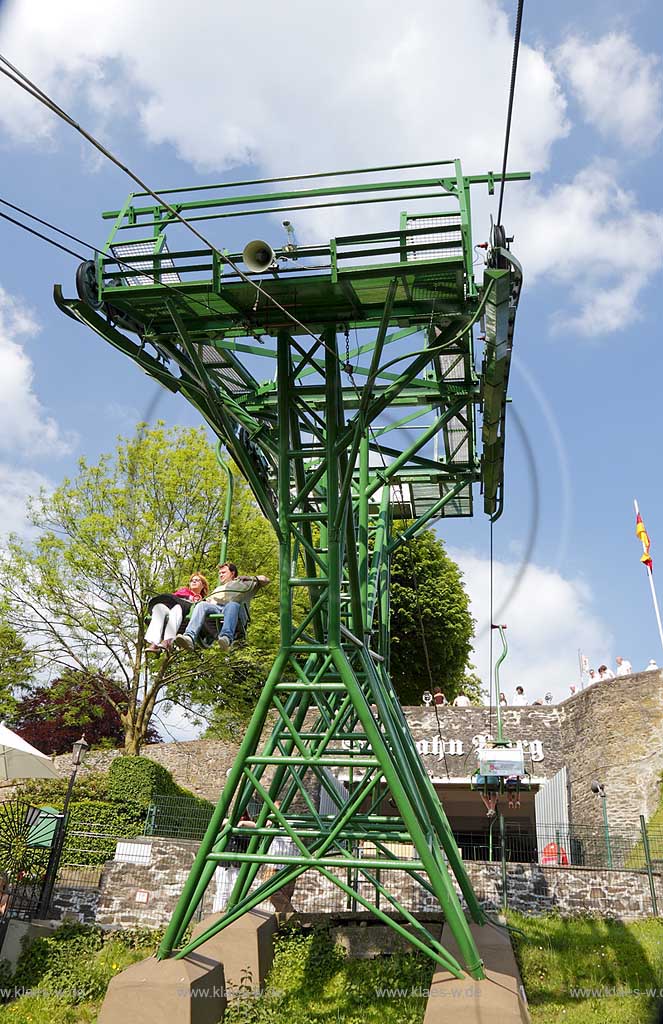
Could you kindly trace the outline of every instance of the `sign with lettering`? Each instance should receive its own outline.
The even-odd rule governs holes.
[[[446,739],[434,734],[430,739],[422,738],[416,741],[417,750],[421,756],[431,756],[441,760],[446,756],[464,756],[471,751],[466,750],[462,739]],[[538,739],[518,741],[514,745],[530,755],[533,762],[540,762],[544,760],[544,751],[542,741]],[[470,746],[476,750],[487,742],[493,742],[493,737],[488,734],[477,734],[472,737]]]

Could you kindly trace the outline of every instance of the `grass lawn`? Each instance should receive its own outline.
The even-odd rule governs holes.
[[[122,940],[112,938],[99,949],[82,948],[75,938],[71,943],[66,941],[55,944],[53,940],[38,940],[23,958],[31,957],[26,971],[14,978],[3,978],[3,984],[27,993],[12,1001],[0,1006],[0,1024],[93,1024],[96,1020],[110,979],[133,963],[146,957],[153,951],[154,943],[129,949]]]
[[[426,955],[400,953],[371,960],[349,959],[342,947],[334,945],[327,930],[301,931],[294,929],[277,936],[274,963],[266,981],[265,994],[260,998],[240,998],[227,1011],[224,1024],[352,1024],[422,1024],[428,996],[416,994],[430,988],[434,964]]]
[[[514,935],[514,945],[528,999],[533,1024],[650,1024],[658,1001],[651,992],[663,993],[663,920],[651,919],[629,923],[592,918],[566,919],[550,916],[529,917],[511,912],[508,916],[509,924],[522,930],[524,935]]]

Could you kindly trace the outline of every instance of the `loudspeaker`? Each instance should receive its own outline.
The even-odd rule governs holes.
[[[260,239],[256,239],[248,243],[245,247],[242,254],[243,261],[246,267],[250,272],[259,273],[266,271],[276,263],[275,253],[268,243]]]

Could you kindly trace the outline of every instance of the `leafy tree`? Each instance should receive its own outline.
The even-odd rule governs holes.
[[[104,696],[121,721],[126,753],[138,753],[148,736],[150,721],[171,700],[190,710],[217,703],[222,693],[228,706],[250,704],[257,685],[255,666],[274,652],[277,640],[276,586],[253,604],[251,638],[243,656],[251,665],[251,671],[238,672],[220,650],[147,656],[145,636],[148,600],[153,594],[177,588],[195,571],[201,571],[215,584],[225,500],[224,481],[204,431],[160,426],[129,439],[120,438],[114,456],[102,456],[96,465],[81,459],[76,479],[67,479],[51,494],[42,493],[30,506],[30,519],[40,533],[32,546],[14,536],[8,540],[0,565],[0,588],[8,600],[6,623],[22,638],[27,638],[37,669],[61,674],[63,669],[78,669]],[[243,572],[276,576],[277,542],[242,479],[236,483],[228,556]]]
[[[90,676],[79,670],[68,672],[48,686],[34,687],[18,703],[12,719],[12,727],[20,736],[43,752],[60,754],[70,752],[73,744],[83,733],[90,746],[101,745],[120,746],[124,740],[124,731],[116,708],[126,709],[127,695],[121,686],[114,681],[98,676]],[[146,732],[146,742],[161,742],[161,736],[151,723]]]
[[[0,719],[8,719],[13,717],[16,708],[17,694],[28,685],[35,669],[34,658],[28,646],[9,624],[6,620],[7,605],[5,601],[0,609]]]
[[[465,689],[465,671],[471,651],[474,622],[469,610],[469,600],[462,583],[462,575],[457,565],[447,556],[443,543],[429,530],[396,548],[392,559],[390,592],[391,600],[391,640],[390,663],[391,677],[400,700],[404,704],[420,704],[423,690],[439,685],[449,700]],[[468,696],[473,697],[473,687],[469,685]]]
[[[476,666],[469,664],[463,678],[458,691],[468,696],[474,704],[483,705],[487,699],[483,682],[474,670]]]

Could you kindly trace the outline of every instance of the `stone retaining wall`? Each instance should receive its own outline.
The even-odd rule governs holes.
[[[561,704],[563,761],[568,765],[573,820],[578,823],[602,827],[601,801],[591,792],[591,782],[595,779],[606,785],[608,817],[622,826],[638,827],[640,813],[649,819],[658,805],[661,773],[663,769],[663,746],[660,739],[663,728],[663,672],[639,673],[592,685]]]
[[[139,849],[141,863],[110,861],[104,866],[98,891],[66,889],[56,889],[55,906],[60,913],[72,912],[106,927],[162,927],[167,924],[186,881],[197,850],[196,843],[148,837],[130,842]],[[592,868],[544,867],[534,864],[508,863],[507,868],[507,900],[509,908],[532,914],[554,912],[567,916],[592,914],[626,920],[651,916],[653,912],[648,876],[643,872],[597,870]],[[299,878],[292,901],[296,910],[305,913],[342,913],[348,909],[346,896],[339,887],[310,871]],[[434,897],[409,876],[400,872],[382,870],[381,882],[407,909],[417,913],[434,913],[440,909]],[[481,905],[493,912],[502,908],[502,887],[501,864],[467,861],[465,867]],[[195,920],[211,912],[214,889],[211,884]],[[654,877],[659,906],[663,909],[663,877],[658,872]],[[359,891],[372,901],[373,890],[367,885]],[[380,904],[384,910],[392,909],[384,898]],[[338,869],[339,877],[346,879],[347,871]]]
[[[663,726],[663,671],[640,673],[607,682],[596,683],[558,705],[507,709],[503,714],[505,735],[524,742],[528,770],[538,777],[551,777],[564,763],[569,769],[572,820],[579,824],[601,826],[601,805],[589,788],[594,777],[607,786],[609,818],[636,829],[640,813],[649,818],[658,804],[660,775],[663,770],[663,747],[659,741]],[[490,730],[488,708],[440,708],[436,710],[415,707],[403,709],[427,771],[433,776],[448,771],[451,778],[470,775],[476,763],[467,757],[479,735]],[[146,745],[141,753],[168,768],[179,784],[212,801],[217,800],[228,770],[237,756],[238,744],[216,739]],[[92,751],[81,771],[105,771],[121,751]],[[59,772],[66,778],[71,771],[69,754],[54,759]]]
[[[71,919],[87,923],[94,923],[97,919],[100,891],[99,889],[79,888],[68,886],[58,887],[54,890],[50,911],[50,915],[62,920]]]

